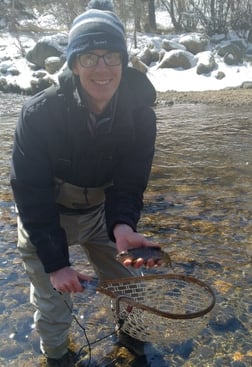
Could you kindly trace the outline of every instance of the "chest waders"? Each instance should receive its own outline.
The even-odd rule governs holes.
[[[95,188],[80,187],[63,181],[63,180],[55,177],[55,193],[56,197],[55,199],[61,210],[60,211],[64,213],[73,214],[84,214],[97,207],[104,203],[105,197],[104,190],[107,185],[103,187]]]

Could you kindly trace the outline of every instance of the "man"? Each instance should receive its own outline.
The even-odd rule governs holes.
[[[80,280],[90,279],[84,272],[77,272],[69,263],[68,245],[80,244],[85,251],[98,276],[101,280],[128,276],[144,263],[142,258],[136,259],[134,266],[130,259],[125,260],[124,265],[116,260],[116,254],[131,248],[154,246],[151,242],[135,231],[142,207],[142,197],[147,184],[153,158],[156,129],[156,116],[148,105],[155,101],[155,91],[145,75],[127,67],[128,56],[123,25],[113,12],[96,9],[90,9],[76,18],[70,31],[67,52],[67,62],[70,69],[60,76],[59,86],[40,92],[24,104],[16,129],[12,162],[11,183],[18,212],[18,247],[27,273],[31,281],[31,302],[36,306],[35,323],[41,342],[41,350],[47,358],[47,366],[74,366],[75,361],[73,353],[68,350],[68,334],[72,317],[62,298],[72,307],[70,293],[83,291]],[[145,265],[154,266],[154,259],[148,259]]]

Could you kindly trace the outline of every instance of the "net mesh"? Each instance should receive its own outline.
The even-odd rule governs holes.
[[[104,282],[101,287],[102,292],[112,297],[112,308],[115,320],[124,332],[133,337],[143,341],[157,341],[166,343],[168,341],[180,341],[188,339],[188,334],[191,338],[192,333],[198,334],[200,330],[207,325],[209,318],[209,311],[213,308],[215,300],[212,290],[204,283],[193,278],[180,275],[167,274],[165,275],[159,275],[112,280]]]

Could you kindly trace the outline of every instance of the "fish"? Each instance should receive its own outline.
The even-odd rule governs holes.
[[[117,254],[116,258],[119,262],[123,263],[126,259],[129,259],[134,263],[138,258],[142,258],[145,262],[149,259],[153,259],[156,264],[162,264],[162,266],[170,266],[172,269],[172,263],[170,255],[159,247],[153,246],[149,247],[143,247],[128,249],[127,251],[123,251]]]

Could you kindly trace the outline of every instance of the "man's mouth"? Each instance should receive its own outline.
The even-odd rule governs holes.
[[[109,84],[111,80],[109,79],[105,80],[94,80],[94,83],[102,86]]]

